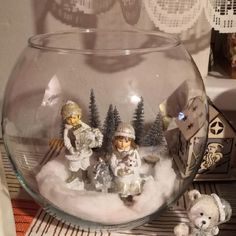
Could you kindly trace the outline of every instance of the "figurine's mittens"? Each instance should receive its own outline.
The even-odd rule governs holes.
[[[123,170],[125,169],[118,169],[117,171],[117,175],[118,177],[122,177],[126,175],[125,171]]]
[[[189,234],[189,229],[188,225],[184,223],[182,223],[178,224],[177,226],[175,226],[174,230],[174,234],[177,236],[188,236]]]
[[[127,171],[124,171],[128,174],[134,174],[134,171],[130,169],[124,169]]]

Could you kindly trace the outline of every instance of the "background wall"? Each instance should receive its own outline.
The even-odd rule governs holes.
[[[63,12],[58,9],[51,10],[53,1],[59,3],[63,2],[60,0],[0,0],[0,67],[0,109],[1,111],[3,100],[3,96],[7,80],[9,77],[14,65],[23,49],[27,46],[27,41],[29,37],[36,34],[59,30],[70,29],[74,27],[84,27],[113,28],[115,27],[125,29],[136,27],[136,28],[147,29],[153,29],[154,25],[149,18],[146,11],[143,8],[138,22],[133,26],[127,23],[124,18],[123,19],[119,1],[113,1],[114,3],[109,11],[97,15],[88,15],[81,12],[79,13],[79,22],[75,22],[65,23]],[[201,17],[197,22],[193,28],[179,35],[182,40],[193,57],[203,77],[205,77],[207,73],[209,53],[210,33],[211,29],[205,18]]]
[[[29,36],[35,33],[35,29],[32,4],[30,0],[23,0],[19,1],[11,0],[7,1],[3,0],[0,0],[0,36],[0,79],[0,107],[2,104],[2,100],[6,82],[9,76],[14,64],[22,50],[27,44],[27,40]]]

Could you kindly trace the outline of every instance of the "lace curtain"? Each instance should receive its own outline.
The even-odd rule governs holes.
[[[180,33],[192,28],[202,14],[204,14],[212,28],[222,33],[229,33],[236,32],[236,0],[51,0],[52,6],[52,11],[57,11],[55,15],[64,14],[62,18],[68,23],[75,24],[75,20],[79,21],[80,19],[77,14],[82,13],[88,15],[97,15],[102,14],[112,9],[115,4],[119,4],[124,20],[131,25],[135,25],[140,19],[142,10],[146,11],[147,14],[156,27],[167,33]]]
[[[222,33],[229,33],[236,32],[236,0],[145,0],[143,2],[150,18],[154,22],[155,26],[168,33],[179,33],[185,31],[193,26],[203,11],[205,15],[212,28]]]

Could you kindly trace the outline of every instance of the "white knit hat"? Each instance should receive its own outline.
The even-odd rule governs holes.
[[[78,104],[74,102],[69,100],[69,101],[66,102],[63,106],[61,110],[61,114],[64,120],[65,119],[73,115],[77,115],[81,116],[81,109]]]
[[[135,139],[135,131],[132,125],[128,123],[125,123],[121,122],[118,126],[116,130],[114,135],[115,137],[119,136]]]

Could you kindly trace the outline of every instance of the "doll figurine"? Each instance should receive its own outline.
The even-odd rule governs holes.
[[[131,205],[133,201],[133,196],[138,195],[142,192],[142,180],[140,176],[141,160],[137,148],[136,144],[134,142],[135,137],[135,133],[134,129],[131,124],[125,123],[120,123],[118,126],[113,138],[113,151],[110,160],[110,166],[114,176],[115,180],[116,191],[119,193],[120,197],[126,205]]]
[[[74,101],[69,101],[65,104],[64,104],[61,110],[61,114],[65,124],[64,131],[64,144],[66,148],[66,154],[65,156],[69,163],[70,175],[66,181],[68,184],[78,178],[86,182],[87,174],[87,168],[89,167],[90,163],[89,159],[93,152],[91,148],[99,147],[102,145],[103,137],[102,133],[96,128],[92,128],[86,124],[81,121],[81,117],[82,113],[80,107]],[[80,176],[80,172],[82,172],[82,176]]]

